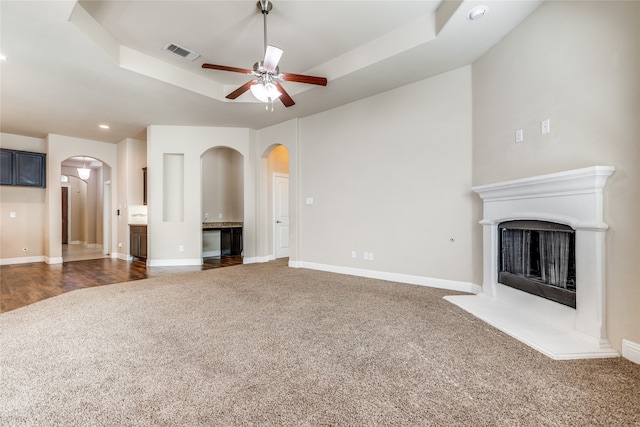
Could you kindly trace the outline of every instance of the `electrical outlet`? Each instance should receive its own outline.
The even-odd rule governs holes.
[[[370,252],[369,255],[369,261],[373,261],[374,257],[374,256],[373,252]]]
[[[356,258],[357,255],[355,250],[351,252],[351,254],[352,258]]]
[[[206,221],[208,219],[209,215],[210,214],[206,213],[204,215],[204,220]]]
[[[219,219],[222,219],[223,217],[223,213],[219,213],[218,216]]]
[[[183,245],[179,245],[179,252],[183,252],[184,251],[184,247]]]
[[[368,252],[364,252],[363,255],[363,259],[365,260],[369,260],[369,254]]]
[[[515,134],[515,142],[518,143],[523,142],[524,138],[523,133],[523,129],[518,129]]]

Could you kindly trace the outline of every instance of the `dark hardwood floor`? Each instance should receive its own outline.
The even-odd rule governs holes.
[[[61,264],[34,263],[6,265],[0,266],[0,313],[12,310],[67,292],[79,289],[137,280],[184,272],[199,271],[242,264],[242,256],[205,259],[204,264],[200,266],[160,267],[149,267],[140,261],[128,261],[106,258],[65,262]]]

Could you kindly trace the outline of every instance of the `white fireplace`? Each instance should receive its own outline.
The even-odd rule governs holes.
[[[611,166],[592,167],[474,187],[473,191],[479,194],[483,201],[483,280],[482,291],[479,295],[451,296],[445,298],[481,319],[554,359],[572,359],[619,356],[607,340],[606,325],[605,233],[608,227],[603,220],[603,190],[609,177],[616,169]],[[576,299],[576,309],[498,283],[498,224],[513,220],[539,220],[568,225],[575,230]]]

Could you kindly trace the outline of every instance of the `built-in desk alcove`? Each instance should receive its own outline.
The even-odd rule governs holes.
[[[229,256],[238,256],[243,254],[244,187],[244,157],[237,151],[227,147],[215,147],[204,152],[201,158],[202,198],[202,259]]]

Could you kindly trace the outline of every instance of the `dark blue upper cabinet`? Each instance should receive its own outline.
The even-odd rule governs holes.
[[[0,184],[5,185],[22,186],[46,188],[46,154],[5,149],[0,149]]]

